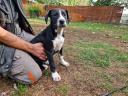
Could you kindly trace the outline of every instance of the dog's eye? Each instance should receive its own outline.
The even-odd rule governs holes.
[[[51,14],[54,16],[58,16],[60,14],[56,13]]]
[[[65,16],[66,16],[65,12],[62,12],[62,15]]]

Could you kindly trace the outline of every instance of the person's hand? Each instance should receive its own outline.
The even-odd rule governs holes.
[[[46,60],[47,59],[46,55],[44,51],[45,51],[42,44],[40,43],[35,43],[37,44],[32,44],[32,46],[30,52],[31,54],[37,57],[42,60]]]

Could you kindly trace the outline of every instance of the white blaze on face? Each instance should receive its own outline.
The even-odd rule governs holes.
[[[63,22],[64,20],[64,25],[68,25],[66,24],[66,20],[62,14],[62,12],[63,11],[59,10],[59,17],[57,21],[57,26],[61,25],[60,24],[61,19]]]

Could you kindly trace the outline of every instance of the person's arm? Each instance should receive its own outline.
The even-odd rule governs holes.
[[[0,42],[4,43],[5,44],[14,48],[16,48],[22,50],[23,50],[32,54],[35,56],[36,56],[41,59],[44,60],[46,58],[45,55],[44,50],[41,43],[32,44],[28,42],[23,40],[15,35],[7,31],[1,27],[0,28]]]

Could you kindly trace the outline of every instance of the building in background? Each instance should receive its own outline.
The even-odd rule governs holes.
[[[120,23],[124,24],[128,24],[128,8],[124,8],[121,19]]]

